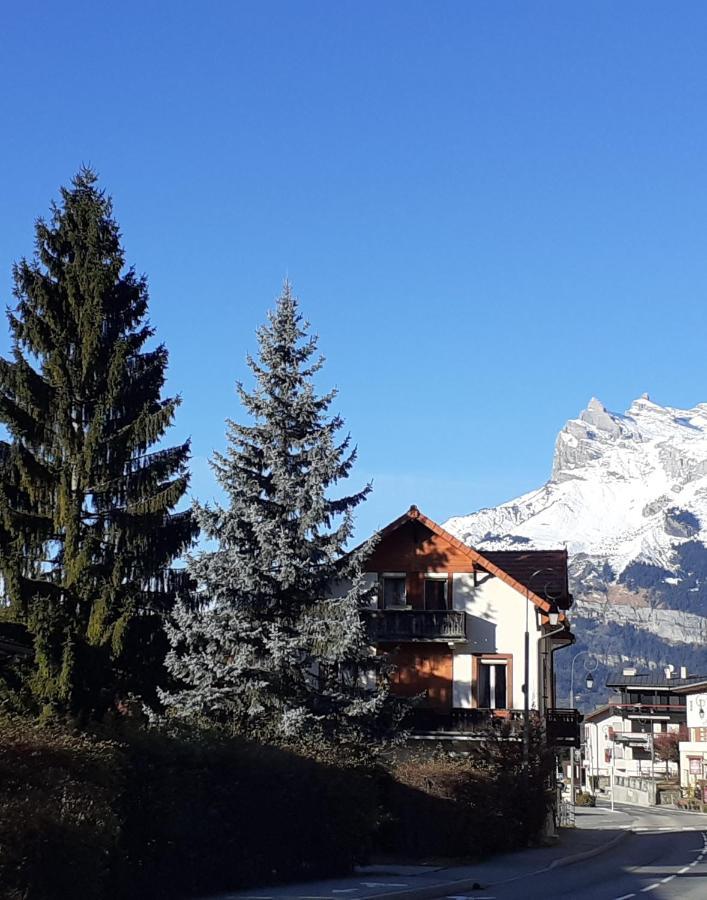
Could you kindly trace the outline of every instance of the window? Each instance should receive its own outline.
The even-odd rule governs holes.
[[[507,662],[503,660],[483,660],[479,660],[477,686],[479,707],[489,709],[507,709]]]
[[[447,574],[440,576],[426,576],[424,587],[424,604],[426,610],[443,610],[447,609]]]
[[[406,607],[406,580],[405,575],[397,574],[383,575],[383,599],[385,608]]]

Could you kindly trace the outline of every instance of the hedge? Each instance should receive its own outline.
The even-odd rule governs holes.
[[[379,845],[390,853],[417,859],[444,858],[479,858],[529,845],[541,836],[553,797],[547,786],[547,767],[535,764],[526,776],[519,762],[520,748],[514,745],[491,747],[486,760],[452,757],[440,753],[436,756],[422,755],[404,761],[395,767],[383,801],[387,815],[379,837]]]
[[[268,882],[334,875],[348,870],[368,853],[377,818],[376,783],[370,775],[334,765],[328,765],[285,752],[201,734],[192,738],[140,731],[112,741],[89,735],[76,735],[4,717],[0,721],[0,883],[6,900],[44,900],[49,898],[184,897]]]
[[[193,730],[170,734],[130,727],[112,740],[101,734],[74,734],[14,718],[0,717],[0,883],[6,900],[165,898],[204,896],[251,886],[343,874],[375,852],[407,859],[474,857],[529,844],[543,829],[547,797],[542,766],[535,765],[526,777],[519,764],[519,746],[509,743],[490,744],[476,759],[455,759],[445,755],[408,758],[368,769],[336,758],[312,759],[295,753]]]

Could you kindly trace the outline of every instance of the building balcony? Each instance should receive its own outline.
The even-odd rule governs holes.
[[[412,710],[410,723],[412,734],[416,736],[439,736],[439,737],[477,734],[480,738],[492,731],[496,731],[510,737],[521,735],[523,710],[498,710],[474,708],[464,709],[455,709],[445,712],[423,708]]]
[[[524,715],[523,710],[516,709],[500,710],[474,708],[443,711],[423,707],[413,710],[408,724],[413,737],[451,739],[468,737],[482,740],[491,733],[513,740],[522,738]],[[547,711],[545,718],[547,741],[548,747],[580,747],[580,723],[583,717],[576,709],[552,709]],[[539,723],[537,711],[530,710],[531,722]]]
[[[455,610],[436,610],[432,611],[397,609],[365,610],[365,617],[370,639],[376,642],[462,642],[466,640],[464,612]]]

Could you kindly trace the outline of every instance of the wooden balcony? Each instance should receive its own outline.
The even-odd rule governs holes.
[[[481,739],[490,733],[509,739],[522,740],[524,712],[518,709],[498,710],[472,708],[468,709],[454,709],[443,712],[422,706],[413,710],[409,724],[413,736],[435,736],[441,739],[476,735]],[[547,711],[545,720],[548,747],[578,747],[580,738],[580,724],[583,718],[576,709],[552,709]],[[531,722],[539,723],[537,711],[530,710]]]
[[[462,642],[466,640],[464,612],[455,610],[438,610],[430,611],[394,609],[366,610],[365,615],[369,636],[372,641],[397,643],[404,642]]]
[[[446,713],[422,707],[412,710],[410,724],[413,734],[434,734],[442,737],[447,736],[477,734],[481,735],[496,731],[509,737],[518,736],[522,733],[522,710],[498,710],[471,708],[467,709],[454,709]]]

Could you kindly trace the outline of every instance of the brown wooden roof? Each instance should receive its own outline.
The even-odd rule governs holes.
[[[482,553],[468,546],[425,515],[414,504],[410,509],[379,532],[379,538],[383,538],[410,521],[418,521],[434,533],[442,537],[468,557],[475,567],[497,577],[520,593],[527,596],[542,612],[547,613],[554,607],[559,595],[572,599],[567,590],[567,550],[545,551],[492,551]],[[558,574],[556,578],[543,570],[550,568]],[[570,604],[559,601],[558,605],[562,608]]]
[[[509,574],[526,587],[531,587],[539,594],[547,599],[555,600],[562,609],[570,605],[571,597],[568,586],[568,575],[567,568],[568,560],[567,549],[554,550],[524,550],[482,551],[484,556]]]

